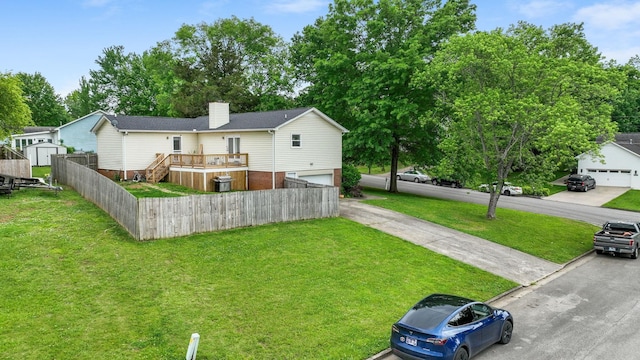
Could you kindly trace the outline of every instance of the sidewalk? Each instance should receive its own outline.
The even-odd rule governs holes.
[[[560,270],[563,266],[521,252],[495,243],[409,216],[389,210],[366,204],[354,199],[341,199],[340,204],[340,212],[341,216],[406,240],[434,251],[513,281],[523,286],[528,286]]]

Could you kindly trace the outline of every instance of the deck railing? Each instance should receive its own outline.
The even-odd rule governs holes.
[[[248,167],[248,154],[244,153],[237,154],[170,154],[171,159],[170,166],[200,168],[218,168],[241,167]]]

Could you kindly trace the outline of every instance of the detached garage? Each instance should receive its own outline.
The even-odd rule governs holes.
[[[627,187],[634,189],[640,189],[640,177],[638,173],[640,170],[640,133],[625,133],[616,135],[616,141],[607,143],[602,146],[601,151],[602,158],[597,157],[593,157],[589,154],[582,154],[578,157],[578,173],[590,175],[595,179],[598,186]]]
[[[51,155],[62,154],[67,154],[67,148],[63,146],[51,143],[45,142],[40,142],[42,143],[33,144],[23,148],[24,154],[26,158],[30,160],[32,166],[51,166]]]

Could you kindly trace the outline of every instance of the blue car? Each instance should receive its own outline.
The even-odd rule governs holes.
[[[392,326],[390,345],[392,352],[397,356],[403,359],[467,360],[484,349],[496,343],[508,344],[511,340],[513,328],[513,317],[507,310],[495,309],[486,304],[457,296],[442,294],[432,294],[416,304],[398,321]]]

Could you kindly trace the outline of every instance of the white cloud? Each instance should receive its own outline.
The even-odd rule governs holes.
[[[622,2],[602,3],[582,8],[576,12],[573,19],[577,22],[584,22],[595,28],[607,30],[613,30],[622,29],[627,27],[631,27],[635,29],[638,24],[638,20],[640,17],[640,2]]]
[[[279,13],[304,13],[316,11],[321,8],[327,8],[328,4],[328,0],[277,0],[267,6],[267,10],[270,12]]]
[[[538,19],[558,14],[566,11],[572,8],[572,4],[570,2],[566,1],[538,0],[534,0],[532,1],[511,3],[517,12],[529,19]]]

